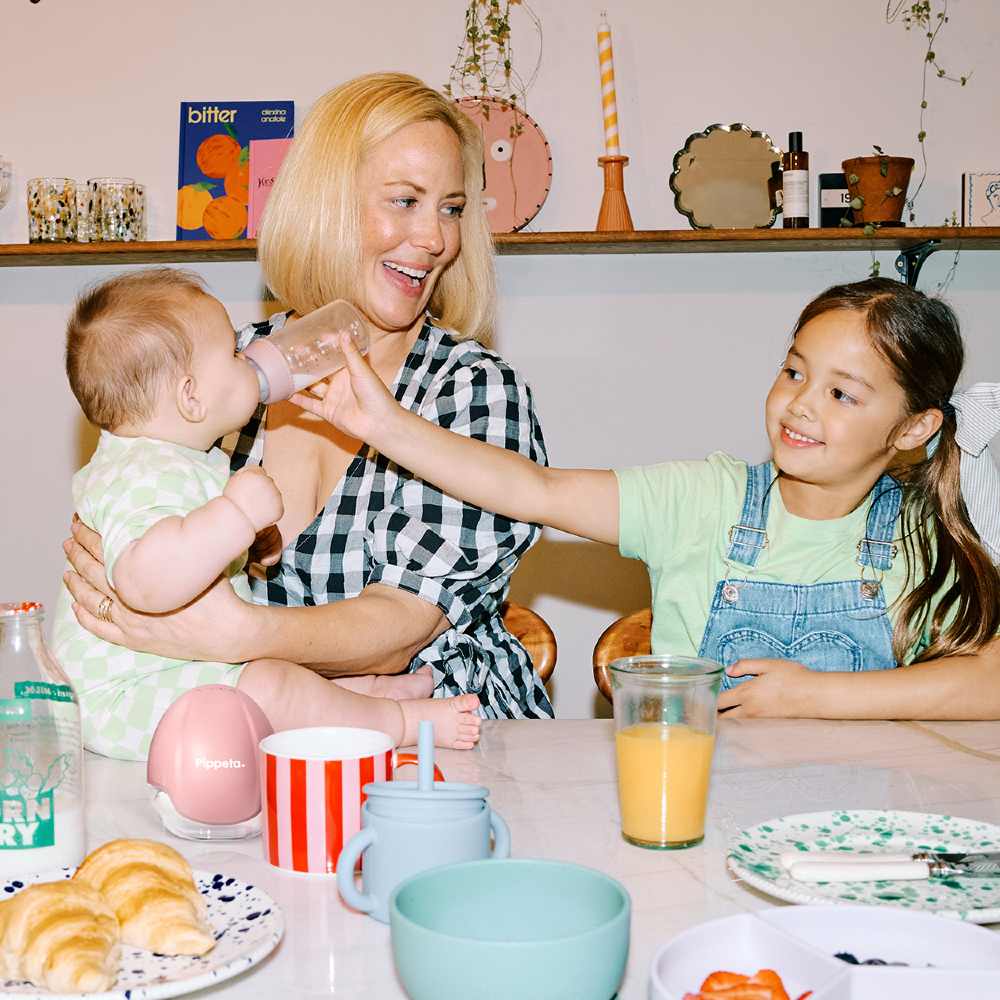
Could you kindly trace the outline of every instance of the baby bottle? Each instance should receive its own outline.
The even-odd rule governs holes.
[[[292,322],[271,336],[255,340],[243,351],[243,355],[253,366],[259,382],[261,403],[269,403],[284,400],[333,373],[344,365],[344,356],[338,345],[338,334],[349,334],[361,354],[367,353],[369,340],[366,324],[360,313],[349,303],[343,300],[335,300]]]
[[[79,864],[85,854],[81,722],[79,703],[66,675],[46,647],[42,634],[43,606],[33,601],[19,604],[0,603],[0,877],[10,879]]]

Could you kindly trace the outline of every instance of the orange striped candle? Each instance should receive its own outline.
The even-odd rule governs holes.
[[[611,30],[607,22],[606,12],[601,12],[602,21],[598,29],[598,50],[601,85],[605,152],[605,156],[616,156],[620,154],[615,86],[611,34]]]

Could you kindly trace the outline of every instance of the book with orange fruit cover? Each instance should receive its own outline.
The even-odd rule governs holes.
[[[181,240],[224,240],[244,238],[247,230],[249,193],[249,144],[251,140],[292,137],[294,122],[294,101],[227,102],[209,101],[181,102],[180,110],[179,155],[176,239]]]

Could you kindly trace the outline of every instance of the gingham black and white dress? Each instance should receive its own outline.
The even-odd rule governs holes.
[[[433,669],[436,697],[476,692],[486,718],[552,718],[552,706],[524,648],[504,629],[500,613],[516,563],[537,539],[540,528],[492,514],[444,494],[364,445],[318,515],[284,551],[280,562],[268,570],[266,579],[250,578],[256,602],[276,605],[313,606],[356,596],[374,582],[408,591],[438,606],[452,625],[411,660],[410,671],[429,664]],[[474,341],[457,342],[428,319],[392,387],[396,399],[408,409],[450,430],[517,451],[540,463],[548,461],[528,386],[508,364]],[[264,438],[264,406],[260,407],[240,434],[232,454],[231,471],[262,462]],[[285,314],[277,314],[268,321],[248,326],[238,333],[239,348],[284,326]]]

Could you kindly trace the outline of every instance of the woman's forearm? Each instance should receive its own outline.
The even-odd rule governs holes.
[[[372,585],[357,597],[311,607],[254,606],[245,636],[241,637],[240,661],[264,658],[278,658],[304,664],[328,676],[360,674],[388,674],[403,671],[416,653],[450,626],[439,608],[413,595],[386,586]]]
[[[816,718],[845,719],[982,720],[1000,720],[1000,640],[995,640],[976,654],[942,658],[889,670],[854,672],[813,673],[810,679],[810,693],[804,714]]]

